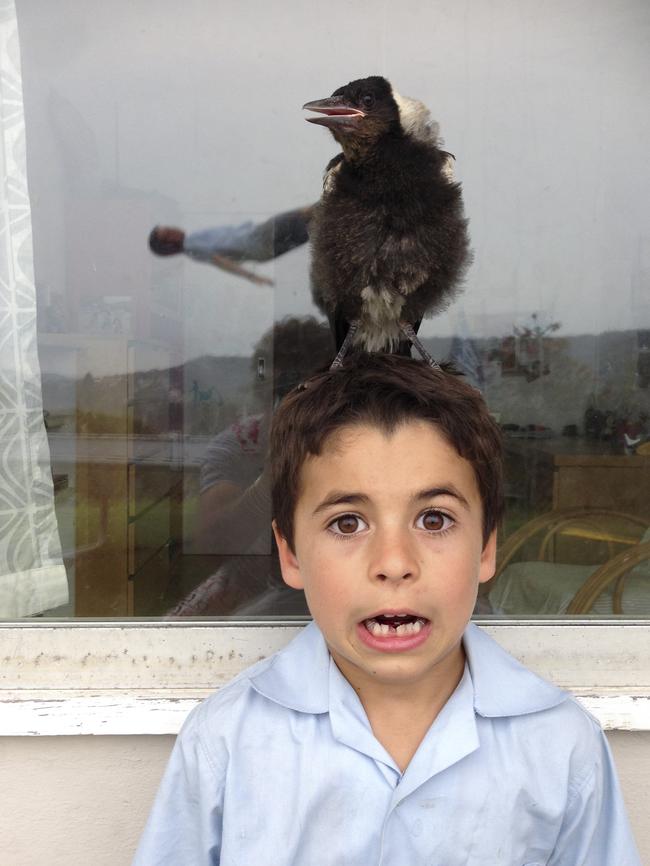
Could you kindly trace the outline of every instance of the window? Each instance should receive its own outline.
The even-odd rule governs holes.
[[[282,586],[270,537],[268,494],[260,482],[269,419],[279,396],[332,356],[331,336],[309,290],[308,209],[321,193],[321,174],[338,147],[324,130],[305,125],[300,106],[360,75],[381,71],[401,90],[426,102],[440,127],[462,186],[475,257],[463,292],[447,311],[423,323],[419,333],[435,358],[451,358],[482,391],[506,435],[508,504],[498,574],[478,600],[477,615],[490,618],[650,616],[650,256],[646,89],[647,28],[639,27],[640,6],[631,0],[612,7],[581,2],[568,9],[541,8],[524,18],[517,3],[442,10],[417,2],[378,13],[372,3],[345,4],[346,30],[327,25],[315,36],[311,11],[290,2],[257,8],[253,18],[242,4],[157,3],[83,3],[17,0],[25,123],[40,387],[29,381],[30,423],[3,436],[14,470],[0,479],[5,544],[0,616],[111,618],[181,616],[288,620],[307,616],[303,596]],[[20,517],[36,506],[49,540]],[[33,484],[40,498],[34,507],[17,496]],[[14,349],[2,366],[13,383],[17,368]],[[40,537],[36,552],[7,540]],[[15,322],[7,331],[15,337],[27,324]],[[34,482],[20,475],[29,463]]]

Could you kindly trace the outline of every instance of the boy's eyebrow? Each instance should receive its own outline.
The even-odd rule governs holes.
[[[363,504],[369,502],[369,497],[361,493],[341,491],[332,491],[314,510],[313,514],[314,516],[321,512],[326,510],[331,507],[342,504]]]
[[[365,494],[356,492],[338,491],[332,491],[327,497],[318,504],[313,513],[314,516],[331,507],[343,504],[357,505],[369,502],[369,497]],[[470,510],[470,504],[464,495],[460,492],[456,486],[451,483],[443,486],[424,489],[414,494],[413,501],[426,501],[442,495],[450,496],[458,500],[461,505],[468,510]]]
[[[450,496],[458,500],[461,505],[469,511],[471,507],[466,497],[460,491],[456,486],[450,483],[450,484],[443,486],[425,489],[415,494],[414,498],[416,501],[432,499],[438,496],[445,495]]]

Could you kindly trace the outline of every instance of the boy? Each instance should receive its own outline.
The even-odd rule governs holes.
[[[457,377],[404,357],[378,355],[358,357],[339,370],[320,374],[288,395],[274,416],[270,452],[274,523],[284,581],[304,591],[314,621],[284,650],[248,669],[191,714],[177,742],[135,860],[136,866],[191,866],[195,864],[308,866],[640,866],[604,736],[595,722],[565,693],[526,670],[469,621],[480,584],[494,575],[496,527],[503,509],[500,434],[479,394]]]

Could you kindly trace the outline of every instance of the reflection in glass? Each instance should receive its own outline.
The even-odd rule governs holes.
[[[650,434],[648,392],[636,371],[638,334],[633,331],[604,334],[596,338],[586,335],[561,337],[535,326],[501,340],[491,352],[491,364],[505,358],[506,369],[488,390],[490,405],[499,415],[505,435],[508,507],[496,576],[483,590],[481,601],[484,612],[506,616],[563,615],[650,615],[648,580],[650,576],[650,512],[647,501],[650,488]]]
[[[283,585],[271,530],[271,511],[269,481],[264,470],[272,408],[295,386],[317,370],[328,365],[333,357],[333,344],[328,328],[311,317],[301,319],[292,317],[275,324],[254,349],[250,364],[252,405],[249,410],[219,432],[207,445],[201,465],[195,552],[227,557],[215,573],[204,580],[169,613],[176,616],[229,614],[250,615],[308,614],[303,595]]]
[[[303,122],[304,101],[354,76],[384,71],[397,88],[420,97],[440,122],[463,192],[474,258],[462,296],[444,314],[423,321],[418,334],[433,358],[451,358],[482,391],[504,430],[508,499],[499,572],[480,597],[477,610],[486,615],[648,615],[647,528],[650,511],[650,270],[647,75],[648,38],[636,0],[596,5],[580,0],[558,16],[546,8],[522,18],[516,4],[472,4],[471,11],[413,3],[408,17],[396,5],[374,17],[370,4],[331,0],[330,17],[345,16],[347,26],[319,57],[312,39],[284,38],[277,26],[277,5],[258,6],[253,22],[244,5],[228,1],[213,14],[203,4],[160,2],[156,29],[145,3],[78,4],[19,0],[18,10],[43,412],[50,454],[38,462],[52,487],[67,584],[50,602],[21,612],[66,616],[163,616],[176,612],[227,616],[262,604],[268,616],[282,612],[269,597],[278,587],[269,531],[247,509],[241,523],[223,518],[263,477],[263,443],[283,365],[271,334],[288,316],[303,323],[310,362],[319,367],[319,337],[304,321],[317,314],[309,287],[308,207],[321,196],[321,171],[338,149]],[[312,14],[295,8],[294,32],[313,32]],[[161,238],[157,256],[148,245],[153,226],[182,229]],[[390,33],[387,69],[377,69],[377,48]],[[296,376],[307,374],[304,359],[288,364]]]

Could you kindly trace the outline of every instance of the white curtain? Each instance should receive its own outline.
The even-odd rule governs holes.
[[[36,306],[33,267],[31,217],[26,176],[25,132],[18,32],[14,0],[0,0],[0,171],[3,181],[0,191],[0,618],[11,618],[32,615],[68,602],[68,588],[55,515],[48,443],[44,426],[40,372],[37,353]]]

